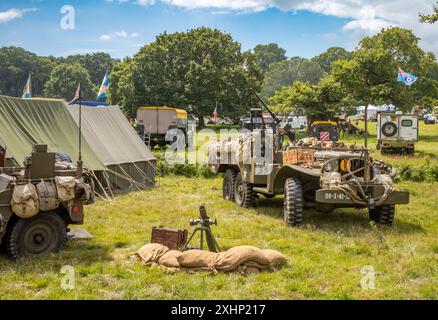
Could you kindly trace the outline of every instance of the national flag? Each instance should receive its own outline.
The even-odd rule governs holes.
[[[31,75],[30,73],[26,84],[26,85],[23,90],[23,93],[22,98],[25,99],[30,99],[32,98],[31,89]]]
[[[109,87],[110,84],[109,73],[107,69],[106,74],[102,82],[99,92],[97,96],[97,100],[104,101],[108,98],[107,95],[107,91]]]
[[[217,106],[216,106],[212,115],[213,115],[213,120],[215,124],[217,124],[218,118],[218,113]]]
[[[82,99],[81,86],[81,84],[79,83],[74,97],[73,99],[70,103],[70,104],[74,104],[77,101]]]
[[[418,78],[415,76],[406,72],[404,72],[400,67],[399,69],[397,81],[400,82],[404,83],[406,85],[410,86],[417,81]]]

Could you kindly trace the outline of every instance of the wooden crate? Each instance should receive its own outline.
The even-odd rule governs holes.
[[[167,247],[171,250],[179,250],[185,245],[187,241],[188,231],[186,230],[176,230],[168,228],[160,227],[154,227],[152,230],[152,236],[151,243],[156,243],[161,244]]]
[[[310,149],[294,148],[295,149],[290,149],[284,152],[283,153],[283,165],[292,164],[312,163],[316,160],[315,159],[314,155],[315,151],[314,149]]]

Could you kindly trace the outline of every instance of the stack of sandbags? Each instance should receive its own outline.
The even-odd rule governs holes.
[[[183,270],[193,272],[205,271],[214,274],[218,272],[238,272],[242,274],[254,274],[264,270],[271,270],[282,266],[287,262],[287,258],[279,252],[274,250],[264,250],[251,246],[242,246],[233,248],[225,252],[217,253],[199,250],[191,250],[183,252],[171,250],[164,246],[159,244],[148,244],[140,249],[137,254],[146,265],[155,265],[163,267],[172,271],[178,271]]]

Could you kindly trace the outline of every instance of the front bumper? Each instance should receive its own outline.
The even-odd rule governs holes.
[[[321,189],[316,192],[316,202],[326,204],[352,205],[356,205],[356,203],[350,199],[350,197],[344,192],[340,190]],[[393,191],[386,201],[382,204],[386,205],[407,204],[409,203],[409,191]]]

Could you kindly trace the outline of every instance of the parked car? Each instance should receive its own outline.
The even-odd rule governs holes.
[[[435,124],[437,123],[437,119],[434,115],[430,114],[428,114],[424,116],[424,123],[427,124]]]

